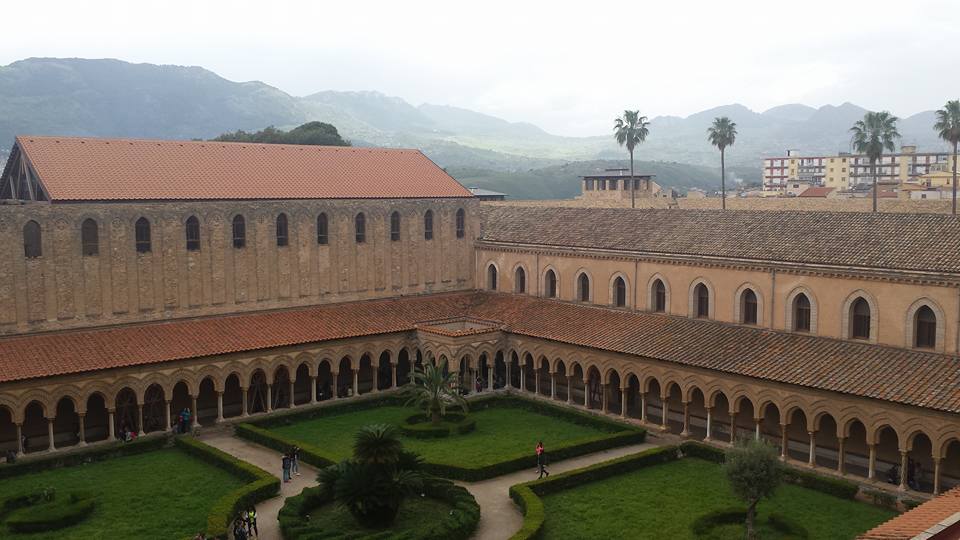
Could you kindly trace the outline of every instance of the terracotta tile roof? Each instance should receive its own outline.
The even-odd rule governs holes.
[[[638,252],[653,254],[707,256],[762,261],[935,272],[960,273],[960,218],[948,215],[883,213],[714,210],[518,207],[496,205],[483,207],[483,241]]]
[[[565,303],[525,296],[477,292],[466,292],[328,305],[279,311],[0,339],[0,382],[162,362],[376,334],[415,330],[416,322],[465,317],[501,322],[507,332],[602,350],[641,356],[678,364],[950,412],[960,412],[960,362],[956,357],[670,316]]]
[[[472,197],[471,193],[418,150],[209,142],[22,136],[16,138],[16,145],[25,152],[53,201],[110,200],[283,199]]]
[[[802,197],[821,198],[825,197],[831,192],[836,188],[828,187],[810,187],[799,194],[798,197]]]
[[[960,511],[960,487],[956,487],[868,531],[862,535],[858,536],[858,540],[909,540],[947,520]],[[954,526],[949,528],[952,533],[944,533],[942,537],[938,535],[929,538],[958,538],[958,533]]]

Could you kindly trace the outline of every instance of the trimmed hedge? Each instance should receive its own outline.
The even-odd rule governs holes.
[[[471,411],[481,410],[491,407],[514,407],[556,417],[575,424],[587,425],[608,433],[584,439],[571,445],[551,448],[550,460],[561,460],[622,446],[645,442],[646,430],[610,419],[548,403],[514,396],[488,395],[469,400]],[[301,461],[317,467],[325,467],[337,462],[336,458],[325,453],[319,447],[277,434],[267,429],[271,426],[291,424],[296,420],[348,413],[389,404],[403,404],[404,400],[397,396],[388,396],[377,399],[371,399],[312,409],[288,414],[280,418],[265,418],[235,426],[235,435],[261,445],[283,452],[294,446],[301,447]],[[465,467],[427,462],[423,466],[423,471],[435,476],[470,482],[487,479],[534,467],[532,455],[524,454],[493,464],[480,467]]]
[[[711,531],[717,527],[728,525],[745,525],[747,511],[743,508],[735,507],[710,512],[695,519],[690,525],[691,531],[696,537],[703,537],[709,535]],[[777,513],[773,513],[767,517],[766,524],[778,532],[785,538],[801,540],[809,538],[809,533],[805,528]],[[757,524],[761,523],[758,519]]]
[[[25,457],[11,464],[7,463],[0,464],[0,479],[39,472],[44,470],[77,465],[125,456],[138,454],[162,448],[167,445],[167,435],[148,435],[130,442],[115,441],[84,449],[70,450],[37,458]]]
[[[477,420],[462,413],[447,413],[438,425],[434,425],[427,415],[420,413],[407,417],[399,428],[402,434],[408,437],[426,439],[447,437],[454,433],[459,434],[466,434],[475,430]]]
[[[208,513],[206,531],[207,537],[226,538],[233,518],[239,510],[247,508],[276,495],[280,489],[280,479],[257,467],[190,437],[180,437],[175,439],[176,446],[186,453],[248,481],[248,483],[226,494],[214,504]]]
[[[76,524],[87,518],[95,510],[96,500],[92,494],[72,493],[65,497],[56,497],[51,501],[40,504],[23,507],[12,512],[4,523],[10,531],[18,533],[28,533],[59,530]]]
[[[388,530],[384,531],[376,531],[364,530],[358,525],[356,529],[344,530],[331,529],[328,522],[322,520],[310,521],[309,514],[321,506],[333,503],[332,499],[324,494],[321,487],[306,488],[300,495],[288,498],[279,513],[278,518],[282,536],[286,540],[308,540],[316,538],[348,538],[352,539],[397,538],[413,540],[465,540],[473,534],[480,519],[480,508],[473,496],[464,488],[442,479],[430,478],[424,484],[424,494],[428,497],[446,502],[452,505],[450,512],[437,518],[437,522],[416,533],[397,535]],[[421,516],[426,520],[432,516]]]

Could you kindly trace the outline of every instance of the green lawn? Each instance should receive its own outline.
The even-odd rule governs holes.
[[[403,533],[414,532],[423,527],[432,528],[450,512],[451,506],[441,501],[429,498],[411,497],[403,502],[396,520],[389,528],[391,534],[399,536]],[[327,504],[310,512],[310,522],[320,522],[324,531],[367,531],[360,527],[355,519],[344,506],[337,504]],[[374,529],[369,529],[370,534],[378,531]]]
[[[533,456],[537,441],[542,440],[549,455],[550,449],[568,446],[607,433],[599,427],[578,424],[559,418],[512,406],[496,406],[469,413],[476,419],[476,430],[468,434],[436,439],[403,438],[404,447],[419,454],[428,462],[467,467],[477,467],[489,465],[528,454]],[[371,424],[384,423],[398,425],[414,412],[409,408],[398,406],[384,406],[374,408],[296,422],[290,425],[270,427],[270,430],[284,436],[319,446],[331,457],[338,460],[350,457],[355,434],[360,427]]]
[[[175,449],[164,449],[99,462],[22,475],[0,481],[0,498],[35,491],[45,487],[53,487],[59,495],[74,491],[93,492],[96,496],[98,504],[92,516],[72,527],[45,533],[13,534],[0,524],[0,537],[7,539],[56,540],[108,538],[179,538],[193,535],[205,528],[208,511],[217,500],[245,482],[226,472]]]
[[[631,473],[587,484],[544,497],[546,516],[544,531],[547,539],[669,538],[674,539],[694,538],[688,526],[697,517],[709,511],[743,505],[733,498],[721,467],[713,463],[692,457],[665,464],[644,468]],[[827,539],[848,540],[895,515],[892,511],[790,485],[782,485],[773,499],[760,502],[759,519],[765,521],[770,512],[777,512],[806,527],[812,540]],[[728,538],[740,538],[743,532],[724,528]]]

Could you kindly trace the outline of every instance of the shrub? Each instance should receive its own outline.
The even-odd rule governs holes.
[[[694,441],[686,441],[680,444],[680,449],[685,456],[694,457],[720,464],[725,462],[726,456],[725,451],[710,445]]]
[[[542,499],[536,494],[526,484],[515,485],[510,487],[509,492],[511,498],[519,507],[524,516],[523,524],[520,530],[511,537],[511,540],[522,540],[539,538],[542,532],[545,519],[545,511]]]
[[[854,499],[859,491],[858,485],[850,481],[822,476],[812,472],[803,471],[785,466],[783,473],[783,481],[798,485],[802,487],[846,499]]]
[[[863,491],[864,496],[870,499],[873,504],[884,507],[896,510],[897,508],[897,497],[887,492],[880,490],[867,489]]]
[[[243,423],[236,425],[234,429],[235,434],[239,437],[272,449],[282,452],[288,452],[294,445],[300,448],[299,460],[318,468],[324,468],[334,464],[335,460],[323,454],[321,449],[313,445],[279,435],[256,425]]]
[[[408,417],[400,427],[401,432],[406,436],[414,438],[441,438],[449,436],[454,433],[459,434],[466,434],[475,430],[476,422],[473,418],[463,414],[455,413],[447,413],[439,424],[434,424],[423,414],[418,414]]]
[[[68,495],[56,497],[50,501],[24,507],[12,512],[6,520],[6,527],[13,532],[22,533],[28,533],[57,530],[74,525],[84,520],[93,512],[96,505],[96,500],[92,494],[73,493]]]

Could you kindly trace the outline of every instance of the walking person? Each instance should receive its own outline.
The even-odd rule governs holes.
[[[247,528],[248,536],[253,537],[254,535],[258,536],[259,534],[257,523],[257,514],[255,508],[251,506],[246,513],[247,513]]]
[[[234,540],[247,540],[247,534],[245,525],[245,521],[243,516],[243,512],[240,512],[235,519],[233,523],[233,534]]]
[[[541,479],[545,476],[549,477],[549,473],[546,469],[544,447],[542,441],[538,441],[536,448],[537,460],[538,471],[539,475],[538,479]]]
[[[291,472],[297,476],[300,476],[299,467],[299,447],[295,446],[290,450],[291,466]]]
[[[292,464],[289,454],[283,454],[282,459],[282,474],[283,482],[287,483],[291,481],[290,473]]]

